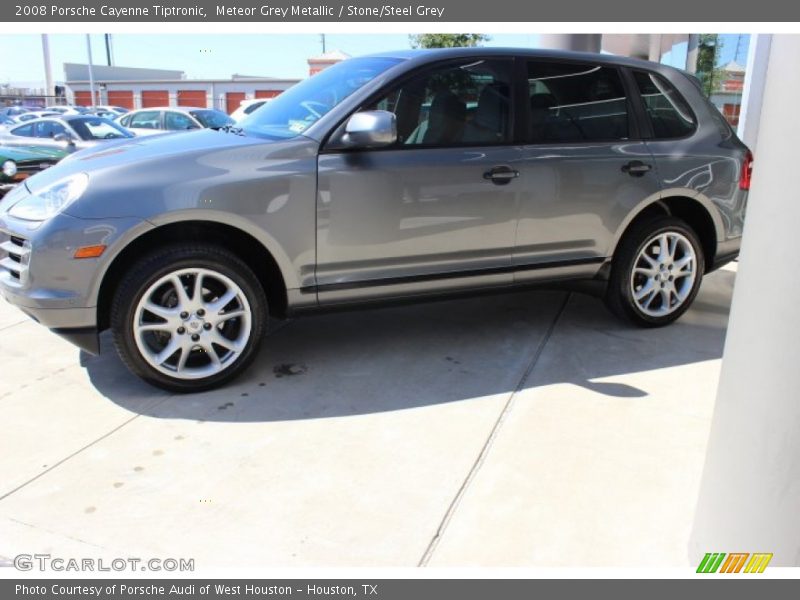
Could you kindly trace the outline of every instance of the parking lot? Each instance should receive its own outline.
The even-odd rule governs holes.
[[[198,569],[245,566],[623,566],[688,564],[686,550],[709,429],[735,269],[733,265],[708,276],[693,307],[675,326],[641,331],[619,323],[595,299],[559,291],[535,291],[321,315],[275,324],[254,367],[231,387],[203,394],[176,397],[146,386],[123,368],[104,334],[102,356],[90,357],[31,321],[5,302],[0,302],[0,561],[8,565],[18,553],[48,553],[64,557],[194,557]]]

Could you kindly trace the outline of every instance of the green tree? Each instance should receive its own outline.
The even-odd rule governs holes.
[[[723,76],[722,69],[717,67],[717,61],[721,54],[723,43],[721,37],[717,34],[699,34],[698,45],[696,75],[701,82],[704,93],[708,96],[717,91],[723,80]]]
[[[412,48],[442,48],[465,47],[472,47],[477,46],[491,38],[487,35],[483,34],[416,34],[409,37]]]

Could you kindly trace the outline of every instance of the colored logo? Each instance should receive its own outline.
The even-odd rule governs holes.
[[[773,557],[773,553],[706,553],[704,557],[701,561],[696,571],[698,573],[763,573]]]

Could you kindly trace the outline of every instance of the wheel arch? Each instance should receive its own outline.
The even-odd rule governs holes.
[[[706,272],[712,270],[716,253],[718,240],[723,239],[724,232],[723,225],[711,201],[701,195],[687,195],[684,190],[677,190],[670,193],[663,193],[659,198],[642,204],[637,211],[633,211],[618,229],[614,237],[612,257],[617,252],[620,242],[632,227],[644,221],[661,216],[673,216],[684,220],[696,233],[702,245]]]
[[[201,219],[173,221],[150,228],[128,243],[111,261],[102,276],[97,293],[97,316],[98,330],[108,329],[109,324],[110,308],[114,293],[128,268],[144,254],[159,246],[182,242],[202,242],[221,246],[236,254],[251,268],[262,285],[267,297],[270,314],[277,317],[285,316],[287,308],[287,286],[286,279],[275,255],[262,241],[243,229],[223,222]]]

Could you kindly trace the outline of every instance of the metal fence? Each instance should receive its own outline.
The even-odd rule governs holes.
[[[21,106],[33,108],[43,108],[47,106],[60,105],[67,105],[67,98],[63,95],[50,95],[22,94],[0,94],[0,108],[12,106]]]

